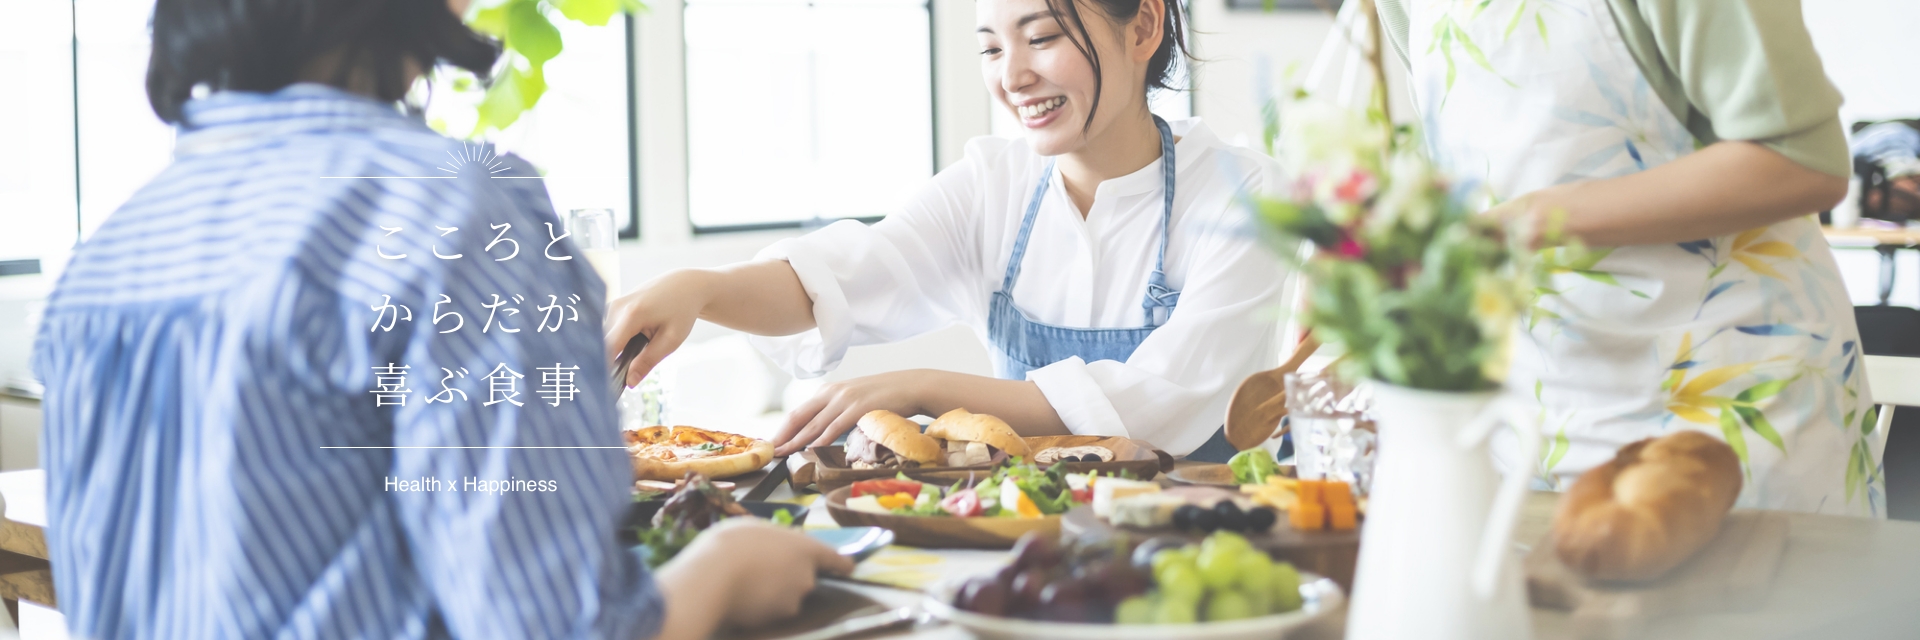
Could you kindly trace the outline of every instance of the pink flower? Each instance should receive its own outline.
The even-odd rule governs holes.
[[[1335,250],[1336,256],[1343,259],[1352,259],[1357,260],[1365,257],[1366,252],[1365,248],[1356,241],[1351,236],[1343,236]]]
[[[1343,202],[1358,203],[1372,196],[1377,188],[1377,181],[1373,175],[1362,170],[1355,169],[1339,184],[1335,186],[1334,195],[1336,199]]]

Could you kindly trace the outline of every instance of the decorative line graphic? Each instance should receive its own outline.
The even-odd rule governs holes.
[[[486,171],[486,177],[493,179],[543,179],[545,176],[509,176],[493,175],[508,169],[499,162],[490,148],[472,145],[462,141],[462,153],[456,154],[451,151],[447,152],[451,159],[446,165],[434,168],[455,175],[435,176],[321,176],[320,179],[456,179],[462,166],[472,165]]]

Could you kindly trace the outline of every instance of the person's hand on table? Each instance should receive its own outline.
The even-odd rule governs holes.
[[[790,412],[783,427],[770,441],[776,446],[775,456],[786,456],[808,447],[829,445],[853,428],[861,417],[874,410],[888,410],[903,416],[912,416],[922,412],[919,390],[929,378],[937,377],[942,372],[923,370],[908,370],[891,372],[846,380],[825,385],[819,392]]]
[[[733,518],[715,524],[656,572],[656,581],[666,602],[667,615],[659,640],[704,640],[722,625],[753,627],[798,615],[802,599],[814,588],[817,574],[844,576],[852,573],[854,562],[796,529],[778,527],[748,518]]]

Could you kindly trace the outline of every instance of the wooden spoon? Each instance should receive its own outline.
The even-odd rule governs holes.
[[[1239,451],[1255,448],[1277,434],[1281,419],[1286,415],[1284,376],[1295,371],[1320,347],[1319,343],[1309,334],[1303,338],[1287,361],[1277,368],[1252,374],[1240,384],[1231,398],[1224,426],[1226,440]]]

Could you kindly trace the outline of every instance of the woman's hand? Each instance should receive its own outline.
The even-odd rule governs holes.
[[[776,447],[775,456],[786,456],[811,446],[826,446],[853,428],[861,417],[871,411],[885,409],[904,416],[911,416],[932,411],[923,409],[920,403],[927,379],[940,377],[943,372],[928,370],[904,370],[851,379],[826,385],[814,396],[790,412],[785,425],[772,440]]]
[[[754,627],[797,615],[804,596],[814,588],[817,574],[848,576],[854,568],[854,562],[797,530],[777,527],[746,518],[727,519],[702,532],[694,542],[656,572],[656,581],[666,602],[667,615],[658,638],[662,640],[705,639],[724,623],[741,627]]]
[[[785,456],[811,446],[826,446],[854,427],[867,412],[883,409],[908,417],[916,415],[937,416],[958,407],[999,417],[1024,436],[1063,435],[1070,433],[1052,405],[1034,382],[1009,380],[937,370],[922,369],[891,372],[832,383],[790,413],[783,429],[772,439],[778,456]]]
[[[708,301],[709,292],[715,289],[710,272],[688,269],[670,272],[644,284],[632,293],[621,297],[609,304],[605,332],[609,361],[616,359],[626,344],[637,334],[645,334],[649,341],[629,366],[624,378],[625,387],[633,387],[662,360],[684,342]]]
[[[812,302],[791,266],[784,259],[733,264],[715,269],[681,269],[662,275],[608,304],[605,337],[610,364],[637,333],[646,335],[649,341],[628,368],[623,384],[631,388],[684,342],[698,318],[751,334],[773,336],[788,335],[813,328]]]

